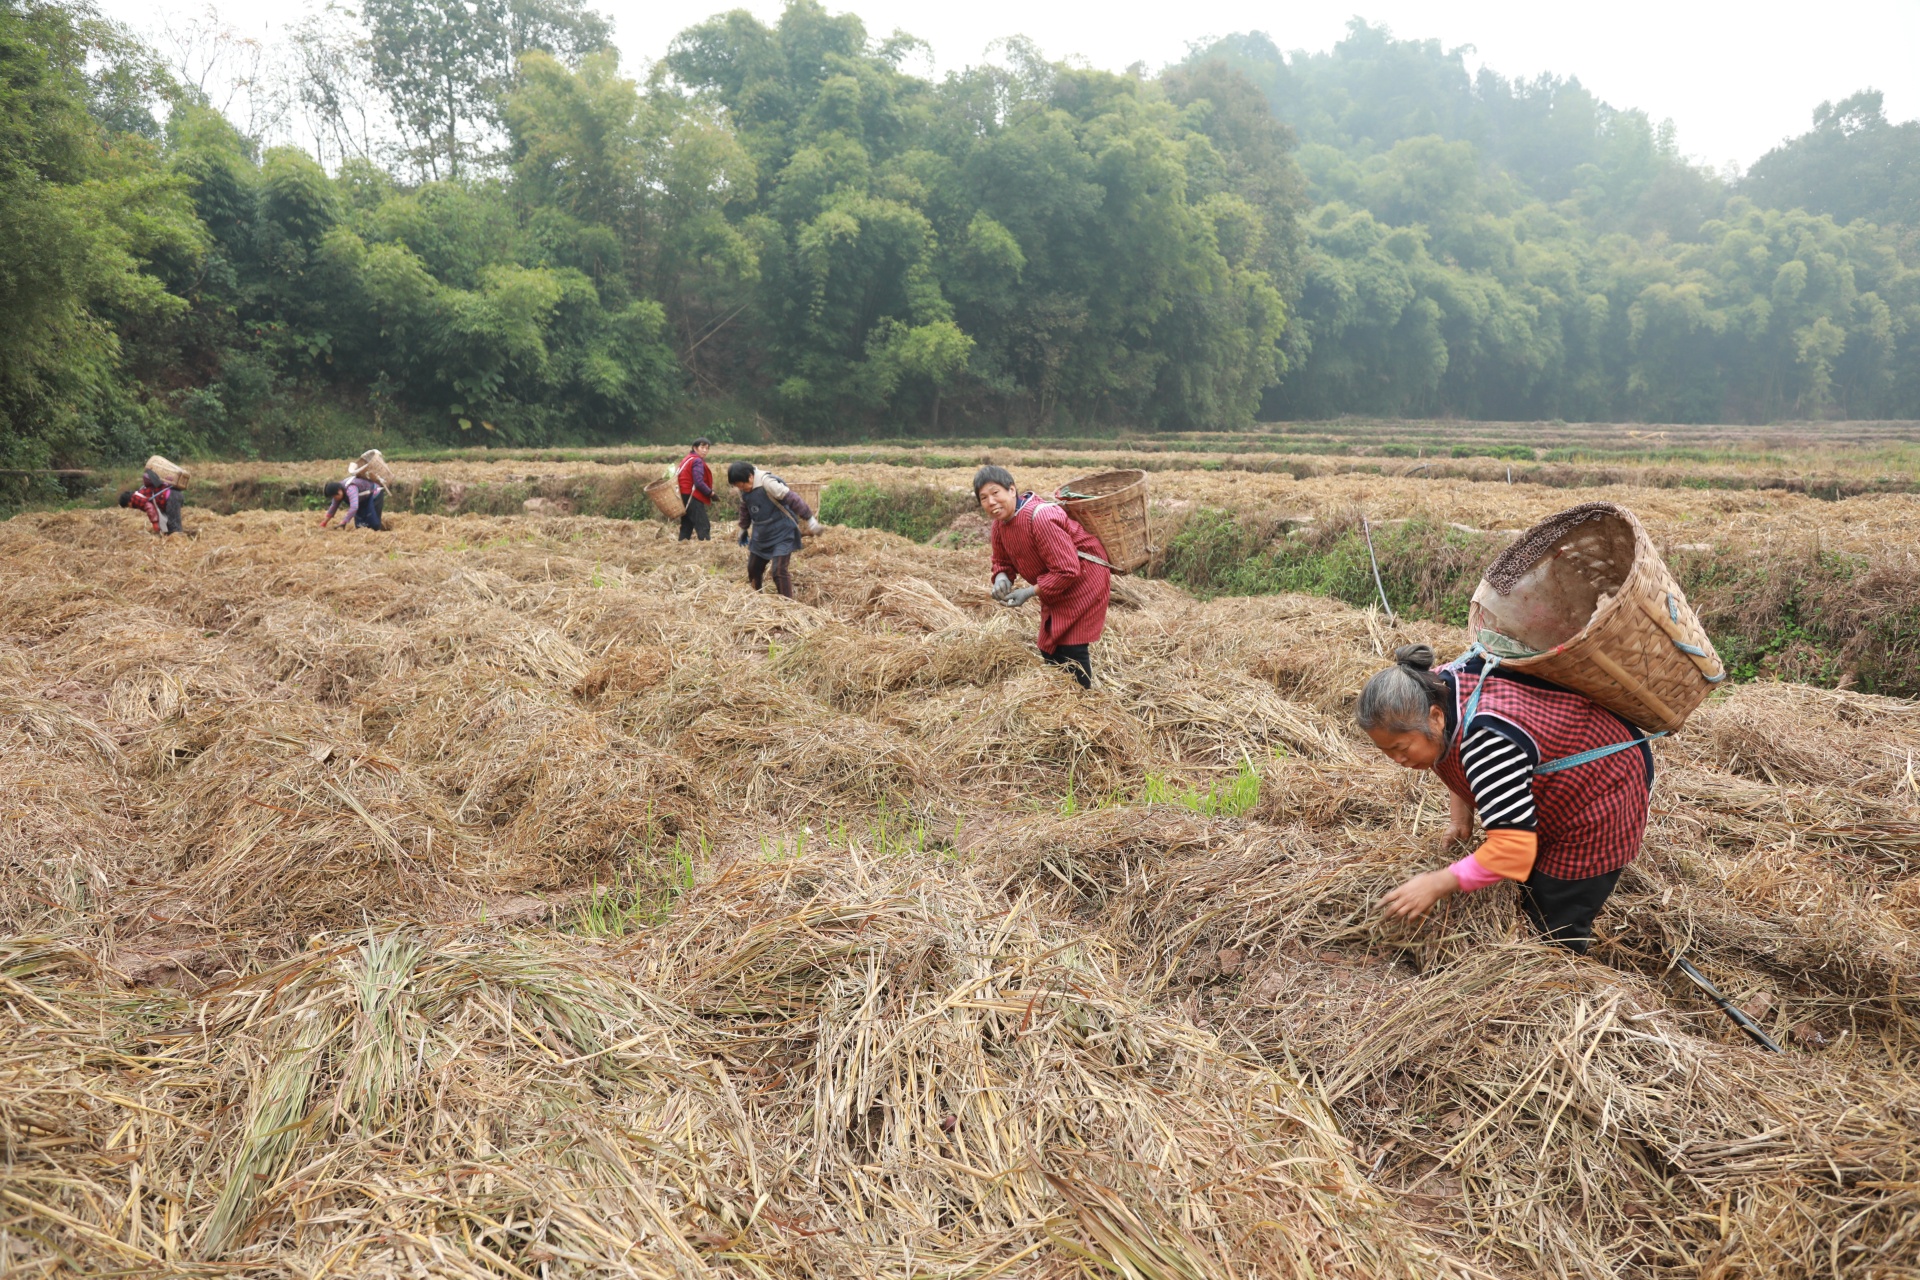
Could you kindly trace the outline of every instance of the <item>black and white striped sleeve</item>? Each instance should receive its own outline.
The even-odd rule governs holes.
[[[1471,732],[1462,747],[1461,759],[1482,825],[1486,830],[1507,829],[1531,832],[1536,831],[1536,813],[1531,787],[1534,770],[1526,752],[1511,739],[1491,729],[1482,727]]]

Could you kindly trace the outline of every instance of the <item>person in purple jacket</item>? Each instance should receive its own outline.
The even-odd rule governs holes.
[[[354,475],[344,482],[332,481],[325,485],[324,494],[331,501],[321,523],[322,528],[326,528],[344,502],[346,509],[340,528],[356,527],[382,530],[381,511],[385,489],[368,475]]]

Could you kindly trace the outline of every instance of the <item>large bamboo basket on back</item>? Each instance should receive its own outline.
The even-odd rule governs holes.
[[[825,482],[788,482],[788,487],[800,496],[817,518],[819,514],[821,495]]]
[[[144,470],[150,472],[164,484],[176,488],[185,486],[191,477],[189,471],[160,455],[152,455],[146,461]]]
[[[392,488],[395,484],[396,478],[390,466],[379,449],[375,448],[366,451],[347,468],[349,477],[366,476],[385,488]]]
[[[1533,675],[1586,695],[1646,731],[1675,731],[1727,673],[1703,628],[1639,520],[1624,507],[1596,501],[1562,512],[1529,529],[1490,566],[1472,601],[1469,624],[1481,643],[1497,654],[1507,638],[1535,654],[1502,658],[1504,670]]]
[[[676,476],[668,476],[646,485],[644,491],[662,515],[671,520],[678,520],[686,512],[685,502],[678,491]]]
[[[1140,470],[1120,470],[1074,479],[1057,491],[1056,501],[1104,546],[1108,563],[1118,572],[1130,572],[1147,565],[1151,552],[1147,511],[1147,473]]]

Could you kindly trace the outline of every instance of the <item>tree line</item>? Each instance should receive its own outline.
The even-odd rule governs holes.
[[[251,129],[198,78],[75,0],[0,1],[0,206],[13,233],[0,248],[0,465],[17,468],[142,453],[314,454],[361,441],[524,444],[626,440],[691,429],[795,437],[1239,429],[1258,419],[1360,414],[1639,420],[1920,417],[1920,258],[1911,174],[1920,171],[1920,125],[1890,125],[1872,93],[1819,108],[1813,129],[1732,179],[1685,162],[1671,128],[1598,101],[1575,80],[1468,75],[1461,54],[1357,21],[1330,52],[1283,54],[1263,35],[1229,37],[1154,76],[1066,66],[1013,39],[991,61],[934,79],[916,72],[916,41],[872,38],[856,16],[793,0],[771,26],[739,10],[690,27],[643,79],[623,72],[603,18],[574,0],[368,0],[351,23],[333,10],[296,28],[279,85],[307,131]]]

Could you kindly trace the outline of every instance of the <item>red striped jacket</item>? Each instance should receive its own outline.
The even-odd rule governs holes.
[[[1106,565],[1081,558],[1082,551],[1106,561],[1107,553],[1102,543],[1057,505],[1026,494],[1012,519],[991,524],[991,574],[1018,575],[1036,586],[1042,614],[1036,645],[1044,653],[1053,653],[1059,646],[1095,643],[1103,633],[1108,604],[1111,573]]]
[[[144,512],[149,517],[152,533],[162,533],[164,528],[163,517],[166,506],[171,497],[171,490],[165,486],[152,491],[144,485],[131,493],[130,505]]]
[[[1554,773],[1534,775],[1531,786],[1536,807],[1538,850],[1534,869],[1558,879],[1584,879],[1622,868],[1639,854],[1647,822],[1653,773],[1651,749],[1643,743],[1637,750],[1625,750]],[[1536,678],[1496,669],[1480,698],[1470,730],[1488,726],[1519,745],[1533,766],[1644,735],[1624,720],[1580,694]],[[1447,713],[1448,748],[1433,768],[1450,790],[1466,799],[1474,798],[1460,759],[1460,718],[1482,678],[1484,660],[1476,656],[1439,669],[1454,691]]]

